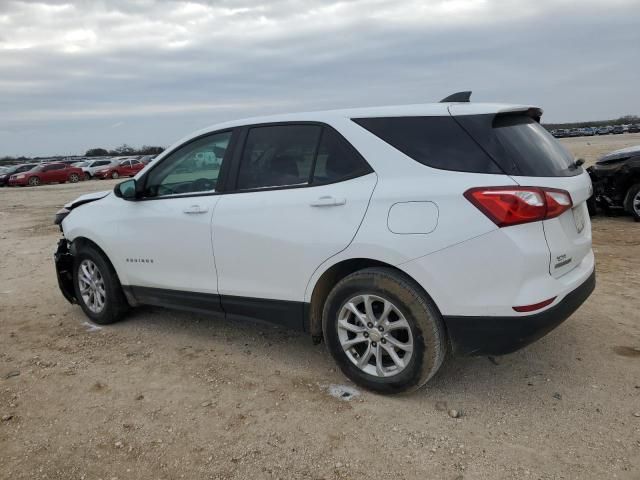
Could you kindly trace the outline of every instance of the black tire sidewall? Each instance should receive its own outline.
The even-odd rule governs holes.
[[[426,322],[438,322],[437,313],[425,308],[428,299],[405,282],[395,282],[392,276],[377,276],[373,271],[368,274],[358,274],[346,278],[338,284],[328,297],[323,316],[324,337],[329,351],[344,374],[357,384],[371,390],[383,393],[397,393],[418,388],[436,372],[442,362],[431,350],[434,341],[441,341],[441,335],[433,335],[433,328],[441,328],[441,325],[425,325]],[[391,301],[403,314],[410,325],[414,347],[411,359],[402,372],[390,378],[378,377],[367,374],[358,368],[347,356],[339,342],[336,319],[344,303],[351,298],[365,294],[376,295]],[[427,339],[422,331],[427,330]],[[445,348],[443,344],[439,348]]]
[[[640,221],[640,214],[636,213],[633,207],[633,201],[636,196],[640,191],[640,183],[636,183],[630,187],[626,196],[626,202],[625,209],[628,213],[632,215],[636,221]]]
[[[89,247],[86,247],[79,250],[74,258],[74,289],[78,303],[86,315],[94,322],[98,324],[109,324],[119,320],[121,307],[118,303],[122,301],[121,287],[111,267],[100,253]],[[78,277],[78,271],[83,260],[86,259],[93,261],[99,270],[104,281],[106,296],[105,305],[102,311],[98,313],[92,312],[85,304],[80,293]]]

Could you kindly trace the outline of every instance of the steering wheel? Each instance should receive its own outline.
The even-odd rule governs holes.
[[[198,191],[204,191],[213,190],[215,187],[215,182],[208,178],[200,178],[193,181],[191,185],[193,190]]]

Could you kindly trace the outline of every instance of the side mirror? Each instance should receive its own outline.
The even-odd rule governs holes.
[[[137,183],[135,179],[131,179],[125,181],[118,184],[114,187],[114,193],[118,198],[122,198],[126,200],[133,200],[138,197],[137,192]]]

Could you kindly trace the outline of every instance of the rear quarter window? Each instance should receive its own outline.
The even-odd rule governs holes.
[[[433,168],[456,171],[493,174],[503,173],[496,163],[491,158],[451,116],[424,116],[422,117],[396,117],[362,118],[352,119],[356,123],[417,162]]]

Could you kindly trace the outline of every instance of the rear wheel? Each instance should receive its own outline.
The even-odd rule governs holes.
[[[69,175],[69,181],[72,183],[77,183],[80,179],[79,175],[75,173],[73,173]]]
[[[112,179],[116,179],[119,178],[119,173],[117,171],[113,171],[115,172],[112,172],[111,177]]]
[[[625,208],[634,218],[635,221],[640,221],[640,182],[631,186],[626,195]]]
[[[39,177],[35,176],[29,178],[28,183],[31,186],[36,186],[40,185],[41,181],[40,181]]]
[[[128,305],[115,270],[101,252],[91,246],[83,245],[78,250],[74,259],[74,287],[77,300],[86,315],[94,322],[100,324],[109,324],[117,321],[128,311]]]
[[[86,173],[85,171],[84,176],[85,181],[87,181],[91,179],[92,178],[90,174],[87,171]]]
[[[395,393],[414,390],[425,384],[440,368],[446,353],[446,335],[440,314],[429,298],[415,282],[399,272],[384,268],[370,268],[351,274],[338,283],[331,292],[325,304],[323,314],[323,334],[329,350],[344,374],[356,383],[368,389],[385,393]]]

